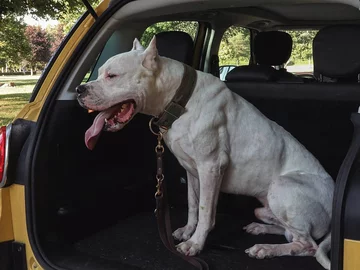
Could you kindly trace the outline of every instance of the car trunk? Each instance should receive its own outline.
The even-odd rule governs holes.
[[[155,204],[154,200],[156,164],[154,149],[157,139],[148,129],[149,116],[137,115],[122,131],[115,133],[103,133],[94,150],[89,152],[84,143],[84,134],[97,113],[89,113],[80,107],[76,101],[55,101],[44,127],[45,132],[39,139],[39,146],[35,156],[34,184],[32,190],[34,201],[33,208],[34,226],[38,245],[43,255],[54,264],[67,269],[191,269],[191,266],[165,249],[159,237],[154,212]],[[335,92],[325,92],[326,87],[315,97],[300,95],[300,98],[291,98],[291,94],[284,95],[267,93],[254,95],[235,89],[246,89],[238,85],[228,85],[249,100],[271,119],[277,122],[290,132],[316,156],[334,179],[345,155],[352,136],[351,112],[355,112],[359,103],[349,94],[347,98],[337,99]],[[286,257],[260,260],[249,258],[244,250],[257,243],[286,243],[284,236],[264,235],[255,236],[244,233],[242,227],[255,220],[253,211],[259,204],[255,199],[243,196],[221,194],[219,202],[215,229],[210,233],[205,248],[199,256],[207,261],[211,269],[323,269],[313,257]],[[166,148],[164,161],[165,179],[167,183],[173,230],[186,224],[187,214],[186,174],[172,154]]]

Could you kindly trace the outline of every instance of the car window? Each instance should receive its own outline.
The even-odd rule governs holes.
[[[81,83],[86,83],[92,80],[95,80],[97,76],[97,74],[93,74],[95,70],[96,64],[101,54],[102,53],[99,53],[96,58],[96,59],[92,65],[90,67],[88,71],[85,75]]]
[[[316,30],[293,30],[289,31],[284,31],[289,33],[292,38],[293,42],[292,54],[290,58],[284,67],[288,70],[287,71],[297,75],[307,75],[307,74],[311,76],[313,73],[313,53],[312,48],[313,40],[318,31]]]
[[[161,32],[170,31],[180,31],[188,33],[193,39],[194,41],[196,36],[198,28],[198,22],[194,21],[164,21],[166,22],[162,22],[156,23],[148,27],[144,32],[140,40],[141,44],[145,47],[148,45],[151,40],[153,36]]]
[[[198,26],[198,22],[192,21],[167,21],[165,22],[160,22],[152,25],[146,28],[146,29],[142,35],[140,41],[142,45],[146,47],[149,43],[154,35],[161,32],[170,31],[182,31],[188,33],[194,40],[197,34]],[[92,80],[96,79],[97,75],[97,69],[95,70],[93,69],[97,66],[97,62],[102,55],[107,49],[104,49],[104,51],[100,53],[97,57],[96,61],[94,63],[89,69],[82,81],[82,84]],[[107,44],[111,47],[113,42],[111,37]]]
[[[237,26],[230,26],[225,32],[222,38],[220,45],[218,54],[219,58],[220,74],[220,79],[225,81],[226,74],[234,68],[234,67],[242,65],[248,65],[250,61],[250,30],[246,28]]]

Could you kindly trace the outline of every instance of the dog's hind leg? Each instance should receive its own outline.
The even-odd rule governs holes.
[[[271,224],[271,225],[257,223],[255,222],[251,223],[244,227],[242,228],[248,233],[256,235],[263,234],[272,234],[283,235],[285,234],[285,230],[281,225],[281,224],[267,206],[264,207],[255,209],[254,213],[257,218],[258,219],[266,223]]]
[[[285,244],[257,244],[250,248],[244,251],[251,257],[259,259],[269,258],[279,256],[314,256],[316,249],[311,242],[304,239],[306,241],[297,241]]]
[[[285,234],[285,230],[283,227],[275,225],[260,224],[260,223],[253,222],[242,228],[246,231],[246,232],[254,235],[265,234],[270,234],[283,235]]]
[[[319,239],[328,232],[331,219],[331,200],[332,196],[327,190],[321,182],[326,183],[327,180],[317,175],[312,175],[296,172],[291,174],[281,176],[271,184],[267,198],[269,208],[273,214],[285,229],[285,234],[291,243],[285,244],[258,244],[246,250],[249,256],[261,259],[269,257],[293,255],[300,256],[314,256],[318,247],[313,239]],[[313,183],[317,181],[321,183],[318,186]]]

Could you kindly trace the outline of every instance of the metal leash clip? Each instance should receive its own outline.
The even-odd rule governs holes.
[[[155,148],[155,151],[157,159],[157,171],[156,178],[157,182],[156,189],[155,197],[163,196],[163,192],[162,185],[164,179],[163,168],[162,156],[164,152],[164,147],[162,143],[163,138],[163,134],[160,130],[157,134],[152,128],[152,123],[154,119],[155,118],[152,118],[149,123],[149,127],[151,132],[155,135],[157,136],[157,144]]]

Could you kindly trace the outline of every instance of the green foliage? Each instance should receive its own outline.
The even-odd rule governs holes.
[[[247,28],[232,26],[226,30],[221,41],[219,51],[219,66],[226,65],[245,65],[249,64],[250,58],[250,32]]]
[[[291,62],[294,63],[298,64],[307,63],[313,63],[312,54],[313,56],[312,49],[312,43],[315,36],[318,31],[316,30],[306,30],[302,31],[285,31],[290,34],[293,40],[293,46],[291,58]]]
[[[30,1],[26,0],[15,0],[13,1],[0,1],[0,67],[6,67],[6,72],[9,68],[12,70],[18,70],[26,65],[33,67],[40,65],[40,69],[46,63],[59,46],[65,35],[79,18],[87,9],[81,0],[51,0],[49,1],[35,0]],[[62,23],[52,28],[46,29],[46,32],[38,28],[36,31],[33,29],[28,31],[27,35],[25,35],[26,26],[21,19],[17,19],[26,14],[30,14],[40,18],[49,19],[47,18],[57,19]],[[90,0],[89,2],[95,7],[102,1],[100,0]],[[31,33],[35,31],[37,34]]]
[[[198,23],[196,22],[182,21],[167,21],[165,22],[160,22],[152,25],[147,28],[144,32],[140,40],[141,44],[145,47],[147,47],[154,35],[165,31],[182,31],[188,33],[194,40],[196,35],[198,27]]]
[[[64,26],[62,24],[58,24],[54,26],[48,26],[46,29],[47,35],[51,45],[50,52],[52,56],[56,51],[60,45],[65,36],[64,30]]]
[[[5,67],[3,66],[9,67],[15,65],[20,65],[22,59],[30,52],[30,48],[26,40],[25,36],[25,32],[26,26],[22,20],[18,19],[13,16],[9,16],[0,21],[0,66]]]
[[[34,15],[40,18],[48,18],[59,19],[65,14],[73,11],[84,6],[83,2],[80,0],[50,0],[46,1],[42,0],[31,0],[33,1],[25,0],[15,0],[11,1],[0,1],[0,19],[5,17],[9,15],[22,16],[28,14]],[[96,1],[88,1],[92,3]]]
[[[69,32],[76,22],[82,15],[86,10],[86,8],[84,4],[80,5],[75,5],[61,11],[60,14],[59,18],[58,18],[61,23],[63,27],[63,31],[66,35]],[[90,0],[89,2],[91,3],[94,8],[99,5],[102,0]]]

